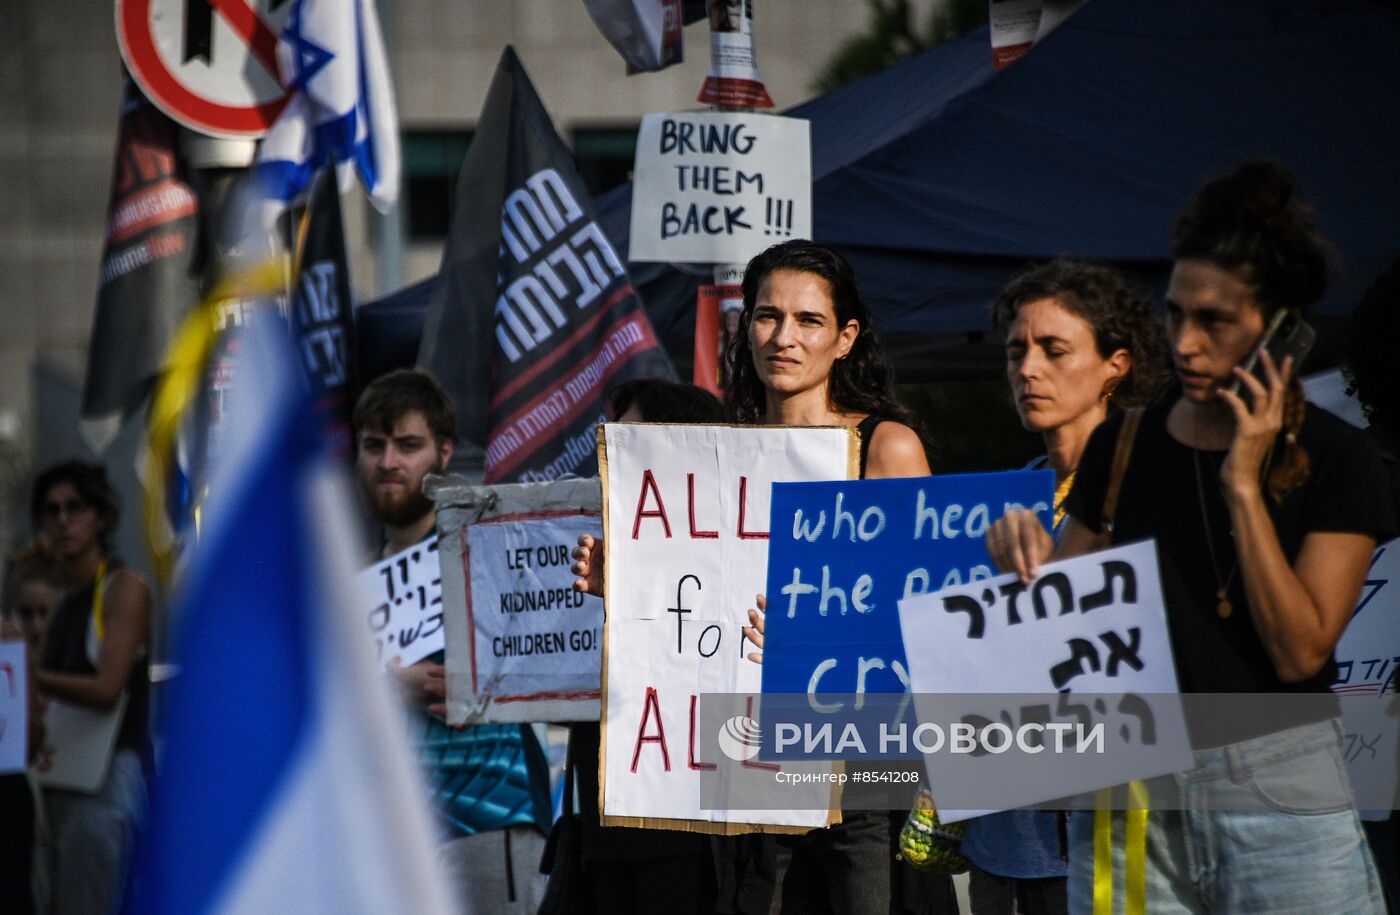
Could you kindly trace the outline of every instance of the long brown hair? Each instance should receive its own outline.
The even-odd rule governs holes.
[[[830,405],[847,412],[868,414],[903,423],[918,432],[919,426],[911,413],[896,400],[891,370],[871,313],[860,293],[852,268],[842,255],[826,245],[799,239],[772,246],[749,261],[742,284],[743,300],[739,329],[731,343],[732,372],[724,392],[724,404],[734,420],[748,423],[759,419],[766,405],[766,390],[755,368],[748,333],[760,288],[771,274],[782,269],[814,275],[824,279],[829,287],[838,328],[855,319],[860,329],[848,355],[832,364],[828,385]]]

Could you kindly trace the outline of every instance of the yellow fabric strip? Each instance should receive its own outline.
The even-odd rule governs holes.
[[[95,630],[99,645],[105,642],[104,584],[108,567],[107,560],[103,559],[99,563],[94,583],[94,591],[92,601],[92,614]]]
[[[1125,845],[1125,882],[1124,890],[1126,915],[1146,915],[1146,838],[1148,811],[1148,799],[1146,787],[1140,780],[1129,783],[1129,805],[1126,814]]]
[[[1099,789],[1095,796],[1094,829],[1094,866],[1093,915],[1112,915],[1113,911],[1112,789]]]
[[[166,516],[165,496],[170,470],[176,459],[180,424],[200,393],[210,357],[219,339],[216,306],[226,300],[266,297],[283,294],[287,288],[288,258],[282,256],[272,258],[224,278],[186,318],[166,354],[163,374],[156,386],[150,407],[147,443],[143,472],[144,510],[147,537],[158,579],[163,589],[170,586],[177,546]]]

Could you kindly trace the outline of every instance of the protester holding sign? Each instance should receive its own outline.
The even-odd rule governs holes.
[[[1109,419],[1091,437],[1079,466],[1057,555],[1075,556],[1107,544],[1156,538],[1174,656],[1182,692],[1324,695],[1337,675],[1333,652],[1360,591],[1375,544],[1396,532],[1394,507],[1374,496],[1386,486],[1377,452],[1364,434],[1303,401],[1291,356],[1278,363],[1264,351],[1259,378],[1241,368],[1280,310],[1300,311],[1321,297],[1325,284],[1325,249],[1287,171],[1272,163],[1252,162],[1204,185],[1179,219],[1174,234],[1175,263],[1167,289],[1168,329],[1181,392],[1146,411],[1136,432],[1120,416]],[[1071,818],[1070,898],[1072,911],[1103,910],[1095,901],[1113,897],[1114,872],[1137,876],[1123,884],[1128,911],[1276,911],[1381,912],[1381,889],[1352,802],[1341,755],[1339,722],[1316,713],[1314,703],[1291,701],[1249,716],[1197,715],[1189,720],[1197,767],[1168,778],[1182,809],[1154,809],[1142,817],[1127,848],[1112,840],[1115,818],[1107,810]],[[1050,536],[1031,519],[1014,515],[992,549],[997,563],[1028,581],[1053,551]],[[1126,463],[1114,459],[1121,435],[1136,441]],[[1116,507],[1108,497],[1112,477],[1118,478]]]
[[[392,664],[406,703],[418,713],[413,718],[446,840],[438,856],[448,870],[459,903],[468,911],[534,913],[543,896],[543,881],[535,871],[543,849],[543,829],[548,825],[548,780],[543,753],[529,725],[491,724],[452,729],[441,720],[446,707],[442,651],[404,669]],[[435,532],[436,510],[421,490],[426,475],[444,472],[453,450],[457,418],[451,402],[432,376],[420,370],[396,370],[370,383],[360,397],[352,417],[359,480],[375,520],[384,526],[384,542],[377,559],[394,555],[430,537]]]
[[[143,580],[109,556],[109,543],[119,516],[117,497],[101,466],[68,461],[46,469],[37,479],[32,490],[31,519],[58,558],[67,592],[48,625],[36,681],[41,691],[59,702],[121,718],[110,722],[114,741],[99,740],[93,747],[58,746],[50,752],[92,756],[93,765],[105,771],[92,794],[49,787],[45,793],[53,843],[53,906],[56,913],[115,911],[119,902],[132,841],[147,801],[141,759],[147,748],[149,689],[147,649],[151,615],[151,596]]]
[[[930,472],[920,436],[913,430],[911,414],[896,401],[884,351],[849,264],[835,250],[803,239],[772,246],[749,262],[743,281],[744,304],[734,354],[733,374],[725,391],[726,406],[737,420],[765,424],[805,426],[854,425],[861,433],[860,469],[862,478],[927,476]],[[891,871],[902,814],[894,821],[887,812],[843,811],[843,823],[779,841],[791,848],[793,858],[783,879],[783,911],[871,912],[888,910],[905,889],[896,890]],[[752,628],[744,630],[759,648],[762,644],[762,617],[750,610]]]
[[[850,265],[833,249],[803,239],[772,246],[749,262],[743,281],[744,302],[734,354],[734,372],[725,390],[725,404],[733,420],[770,425],[856,427],[861,433],[860,470],[864,478],[925,476],[930,473],[921,438],[911,427],[911,415],[895,400],[890,370],[880,341]],[[783,910],[858,913],[890,910],[891,899],[906,894],[903,886],[896,892],[892,880],[896,840],[903,816],[894,821],[887,813],[846,811],[841,824],[780,840],[792,849],[792,861],[783,879]],[[576,588],[603,594],[603,544],[585,536],[575,554]],[[752,609],[745,635],[762,648],[762,618]],[[759,611],[766,602],[758,596]]]
[[[1090,435],[1112,411],[1145,405],[1155,397],[1168,373],[1164,340],[1148,304],[1115,269],[1059,259],[1023,272],[1006,286],[992,308],[993,327],[1006,338],[1007,376],[1023,426],[1043,435],[1047,454],[1031,462],[1027,469],[1049,467],[1055,471],[1054,528],[1059,533],[1066,517],[1065,502]],[[1066,912],[1065,878],[1068,869],[1060,848],[1058,814],[1018,809],[976,818],[968,823],[961,850],[971,863],[970,894],[976,915],[1019,911]],[[989,544],[1005,527],[1000,521],[988,531]]]

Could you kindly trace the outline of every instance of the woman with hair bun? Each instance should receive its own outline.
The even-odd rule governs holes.
[[[1359,825],[1343,763],[1338,706],[1329,689],[1337,674],[1333,652],[1359,595],[1375,546],[1397,530],[1378,453],[1365,434],[1304,401],[1291,358],[1260,357],[1262,378],[1241,369],[1280,309],[1299,313],[1321,297],[1326,285],[1326,250],[1287,170],[1268,162],[1250,162],[1202,186],[1176,223],[1167,298],[1168,332],[1180,392],[1142,414],[1110,529],[1100,529],[1122,419],[1111,417],[1091,437],[1080,462],[1056,556],[1075,556],[1115,543],[1155,538],[1174,660],[1182,693],[1255,694],[1246,701],[1220,696],[1186,706],[1195,768],[1148,782],[1153,802],[1140,848],[1124,847],[1122,815],[1087,811],[1070,817],[1070,910],[1143,910],[1151,912],[1384,912],[1376,870]],[[1029,581],[1052,552],[1051,538],[1033,519],[1014,513],[992,552],[999,565]]]

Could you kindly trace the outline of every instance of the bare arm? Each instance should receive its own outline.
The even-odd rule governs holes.
[[[150,592],[140,577],[124,568],[112,573],[104,599],[106,635],[99,654],[96,675],[61,673],[39,670],[35,676],[42,691],[60,700],[101,710],[108,710],[116,706],[125,688],[140,650],[148,638],[151,610]]]
[[[876,426],[867,454],[866,479],[917,477],[928,476],[931,472],[922,442],[914,431],[900,422],[883,422]]]
[[[1219,396],[1235,416],[1235,435],[1221,471],[1222,492],[1229,509],[1240,571],[1254,625],[1279,677],[1286,682],[1300,682],[1318,673],[1331,655],[1359,596],[1376,542],[1374,538],[1360,533],[1314,532],[1307,534],[1295,563],[1289,566],[1266,507],[1260,483],[1261,468],[1283,426],[1283,416],[1292,359],[1277,367],[1266,350],[1261,356],[1265,382],[1237,368],[1236,374],[1251,394],[1248,403],[1237,394],[1222,390]]]

